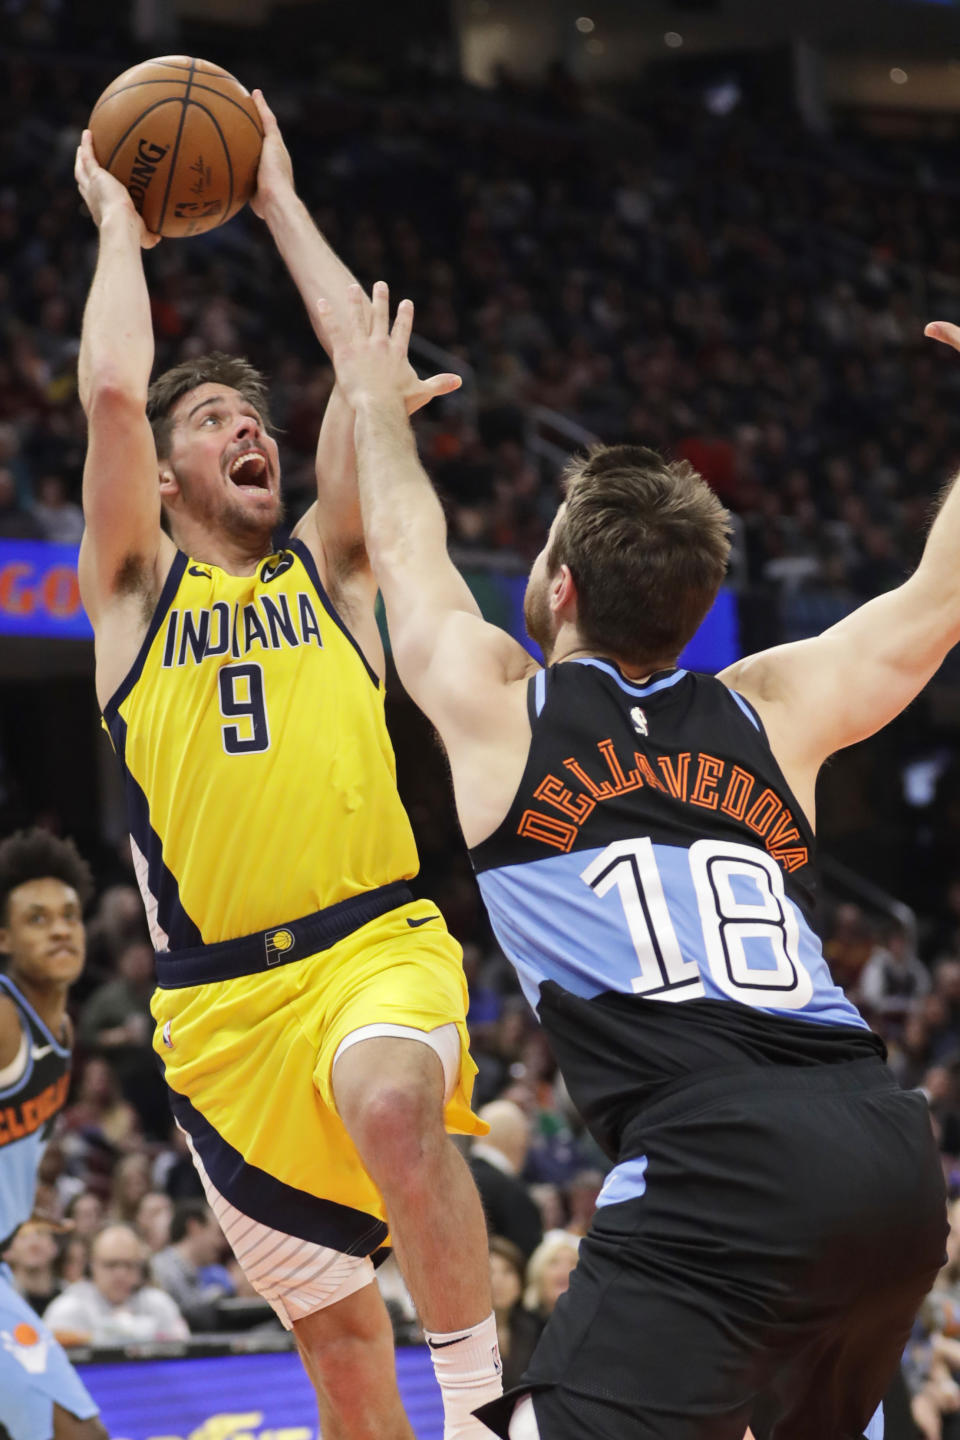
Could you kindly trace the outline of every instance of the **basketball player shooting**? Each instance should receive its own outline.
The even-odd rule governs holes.
[[[960,636],[960,487],[947,493],[916,573],[902,587],[871,602],[819,637],[747,658],[715,678],[678,669],[677,658],[711,605],[727,568],[729,519],[719,501],[693,469],[637,447],[602,447],[570,465],[566,495],[529,576],[526,627],[547,658],[542,669],[515,640],[486,622],[446,552],[444,515],[418,458],[402,397],[412,305],[402,302],[391,334],[386,285],[375,286],[372,320],[356,290],[348,323],[321,302],[341,389],[355,412],[360,495],[368,553],[384,597],[396,664],[407,689],[438,729],[449,756],[459,816],[495,930],[550,1038],[572,1098],[613,1163],[567,1294],[560,1299],[519,1390],[480,1411],[497,1435],[523,1440],[741,1440],[749,1423],[757,1440],[879,1440],[882,1402],[919,1306],[941,1263],[946,1231],[944,1186],[924,1097],[897,1089],[879,1040],[831,979],[813,928],[814,781],[825,758],[890,722],[919,692]],[[960,328],[939,325],[928,332],[960,349]]]
[[[335,390],[325,415],[317,452],[317,498],[281,552],[271,536],[282,515],[277,445],[270,431],[263,378],[244,361],[220,354],[191,360],[149,384],[154,346],[141,249],[154,243],[125,188],[99,165],[86,131],[75,163],[78,185],[99,232],[99,255],[83,323],[78,386],[90,427],[83,491],[86,526],[79,562],[81,592],[96,633],[96,691],[126,780],[133,857],[157,951],[156,1051],[164,1066],[174,1115],[187,1135],[207,1196],[248,1278],[293,1332],[318,1395],[324,1440],[412,1440],[396,1387],[391,1328],[370,1258],[391,1239],[431,1344],[444,1402],[446,1440],[469,1440],[486,1432],[470,1412],[501,1392],[483,1213],[469,1170],[444,1131],[482,1132],[469,1106],[475,1068],[469,1056],[461,954],[432,903],[414,900],[406,882],[419,868],[409,823],[400,803],[383,709],[382,650],[373,609],[376,588],[363,547],[354,462],[352,413]],[[295,282],[310,306],[320,285],[343,307],[352,277],[317,232],[294,189],[290,160],[271,111],[255,96],[265,135],[252,206],[265,221]],[[403,404],[412,410],[460,383],[455,375],[421,381],[407,368]]]

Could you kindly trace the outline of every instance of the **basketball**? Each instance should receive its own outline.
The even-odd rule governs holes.
[[[227,71],[206,61],[183,56],[166,56],[145,61],[120,74],[97,100],[89,122],[97,161],[126,186],[149,231],[168,237],[185,237],[210,230],[229,220],[254,194],[263,131],[251,94]]]

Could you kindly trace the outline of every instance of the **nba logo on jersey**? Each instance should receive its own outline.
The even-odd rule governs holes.
[[[172,1049],[174,1043],[172,1037],[172,1022],[168,1019],[164,1024],[162,1030],[162,1041],[165,1047]]]
[[[644,736],[648,735],[648,724],[644,710],[640,706],[635,706],[630,711],[630,717],[636,732]]]
[[[265,937],[266,960],[268,965],[276,964],[282,959],[288,956],[295,943],[293,935],[289,929],[282,928],[272,931],[266,932]]]

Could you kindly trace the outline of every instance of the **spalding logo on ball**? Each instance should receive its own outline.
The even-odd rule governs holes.
[[[171,238],[206,232],[230,219],[254,194],[263,133],[259,116],[250,93],[228,72],[206,61],[182,56],[166,56],[142,62],[121,74],[99,97],[89,121],[97,161],[126,186],[149,231]]]

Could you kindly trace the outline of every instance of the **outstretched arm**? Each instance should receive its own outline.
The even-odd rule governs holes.
[[[252,92],[265,132],[253,209],[264,220],[305,305],[316,336],[329,354],[332,346],[316,303],[318,296],[325,296],[334,320],[346,325],[349,316],[348,291],[357,284],[353,275],[324,238],[295,189],[292,162],[275,117],[259,89]],[[357,495],[352,412],[336,387],[327,405],[316,454],[317,501],[297,527],[297,533],[309,543],[312,536],[320,538],[330,577],[366,566],[359,505]],[[435,396],[459,387],[460,377],[449,376],[421,382],[408,363],[405,374],[404,399],[410,413]],[[370,302],[360,290],[364,315],[369,318]]]
[[[462,738],[487,734],[507,687],[537,668],[517,641],[482,619],[475,598],[448,556],[444,512],[419,459],[403,396],[403,375],[413,316],[413,304],[403,300],[390,333],[388,287],[380,281],[374,288],[369,334],[365,303],[357,286],[349,294],[351,313],[347,325],[334,316],[331,304],[320,302],[321,319],[331,337],[339,385],[354,412],[360,499],[368,554],[384,598],[395,660],[404,685],[436,726],[449,749]]]
[[[956,480],[946,491],[916,571],[903,585],[866,603],[820,636],[758,654],[733,666],[720,677],[754,701],[768,726],[775,749],[794,764],[817,767],[831,754],[876,732],[894,718],[916,697],[960,639],[960,490]],[[927,326],[927,335],[960,350],[960,327],[941,323]]]
[[[77,154],[75,173],[79,188],[99,232],[98,260],[84,315],[78,366],[79,395],[88,420],[88,446],[83,479],[83,500],[86,528],[81,549],[79,576],[84,603],[94,622],[116,594],[132,590],[149,591],[153,587],[162,545],[157,459],[145,406],[154,348],[151,314],[140,249],[154,246],[160,238],[147,232],[126,188],[97,163],[89,130],[84,132]]]

